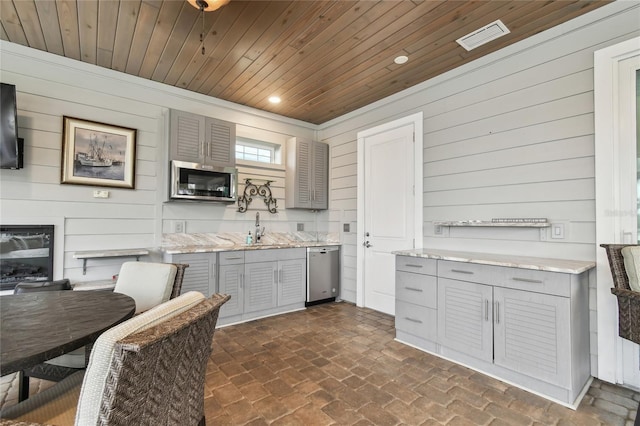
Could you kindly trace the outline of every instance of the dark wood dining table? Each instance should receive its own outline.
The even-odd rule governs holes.
[[[25,369],[92,343],[106,330],[135,315],[135,302],[131,297],[118,293],[98,291],[69,291],[49,291],[0,296],[0,375],[4,375]]]

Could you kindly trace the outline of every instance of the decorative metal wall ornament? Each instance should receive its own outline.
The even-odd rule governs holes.
[[[277,213],[277,199],[273,198],[272,195],[270,185],[273,181],[271,180],[265,180],[263,184],[259,185],[254,184],[251,178],[245,178],[245,186],[243,195],[238,198],[238,212],[243,213],[247,211],[249,205],[253,199],[252,197],[257,195],[263,197],[266,205],[269,212],[274,214]]]

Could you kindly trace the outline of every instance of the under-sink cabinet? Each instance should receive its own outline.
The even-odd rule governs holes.
[[[217,292],[228,294],[232,297],[220,310],[218,324],[223,325],[245,321],[304,308],[306,289],[306,248],[284,248],[228,251],[213,253],[168,254],[164,257],[166,262],[186,263],[190,265],[185,271],[182,292],[194,290],[209,296]]]
[[[590,380],[588,293],[588,271],[577,274],[555,272],[445,260],[426,259],[408,256],[396,256],[396,339],[403,342],[478,370],[571,406],[575,403]]]

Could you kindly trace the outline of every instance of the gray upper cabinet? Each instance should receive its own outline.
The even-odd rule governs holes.
[[[215,165],[220,167],[235,166],[235,150],[236,124],[212,118],[177,110],[170,110],[170,159],[198,163]]]
[[[308,140],[304,138],[295,137],[288,140],[287,145],[285,203],[285,208],[296,208],[320,210],[328,209],[328,176],[329,148],[326,143]]]

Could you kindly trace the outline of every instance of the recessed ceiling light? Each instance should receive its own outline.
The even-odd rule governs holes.
[[[269,102],[273,104],[277,104],[281,102],[281,98],[277,96],[272,96],[268,98]]]
[[[395,58],[394,61],[397,64],[403,64],[407,62],[409,57],[402,55]]]

